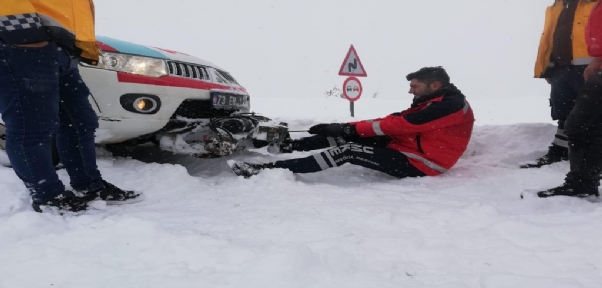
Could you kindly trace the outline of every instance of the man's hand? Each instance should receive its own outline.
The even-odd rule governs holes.
[[[357,134],[355,127],[349,124],[334,123],[332,124],[318,124],[310,128],[308,132],[312,134],[318,135],[326,137],[337,137],[356,136]]]
[[[309,128],[308,132],[311,134],[318,135],[323,135],[325,130],[324,129],[328,126],[332,124],[318,124]]]
[[[602,65],[602,59],[595,57],[592,61],[586,68],[584,72],[584,78],[586,81],[590,78],[589,77],[593,75],[599,71]]]

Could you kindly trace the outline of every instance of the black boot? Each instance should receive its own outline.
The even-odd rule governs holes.
[[[60,194],[56,196],[50,200],[43,202],[36,202],[32,203],[32,208],[37,212],[41,213],[46,210],[58,209],[60,214],[61,211],[67,211],[74,212],[83,211],[87,209],[87,202],[86,200],[76,196],[73,192],[67,190]]]
[[[543,166],[548,165],[559,162],[568,160],[568,149],[555,145],[551,145],[548,150],[547,154],[537,159],[536,163],[532,163],[519,166],[524,169],[531,168],[539,168]]]
[[[591,196],[600,196],[597,187],[593,186],[581,186],[577,184],[565,183],[558,187],[539,192],[537,194],[540,198],[544,198],[556,196],[566,196],[583,198]]]
[[[554,196],[569,196],[578,197],[599,196],[598,188],[600,184],[599,176],[602,171],[602,138],[593,137],[589,138],[580,138],[574,137],[569,139],[569,149],[570,171],[566,176],[564,184],[555,188],[539,192],[538,196],[544,198]]]
[[[129,191],[123,190],[106,181],[103,180],[104,188],[96,191],[78,191],[85,196],[81,197],[87,201],[101,200],[105,201],[109,205],[129,204],[138,202],[142,201],[144,197],[142,193],[140,192]]]

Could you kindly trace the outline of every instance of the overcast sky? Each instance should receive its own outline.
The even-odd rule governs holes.
[[[383,0],[362,1],[352,0],[225,0],[214,1],[182,0],[161,1],[152,0],[97,0],[97,34],[148,45],[177,50],[206,59],[230,71],[249,91],[253,97],[313,97],[322,95],[329,88],[342,85],[344,77],[338,76],[338,70],[350,45],[354,45],[369,76],[362,80],[365,96],[380,91],[382,97],[408,97],[405,75],[424,66],[441,65],[447,69],[454,83],[469,97],[548,97],[549,89],[545,81],[533,79],[533,67],[543,24],[545,7],[553,0],[433,0],[429,1]]]

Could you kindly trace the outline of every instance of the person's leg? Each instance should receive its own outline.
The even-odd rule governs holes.
[[[570,171],[565,178],[565,182],[560,186],[539,192],[538,197],[545,198],[555,196],[562,196],[585,197],[594,195],[599,196],[598,188],[600,184],[599,176],[602,171],[602,137],[594,137],[579,139],[571,137],[569,141],[569,151]]]
[[[268,152],[272,154],[289,153],[296,151],[309,151],[326,148],[339,145],[346,143],[343,139],[339,138],[336,139],[332,137],[326,137],[316,135],[293,140],[288,136],[281,144],[268,146]]]
[[[558,120],[557,125],[557,130],[554,136],[554,139],[549,149],[554,151],[549,152],[550,156],[552,163],[556,162],[561,161],[567,160],[568,154],[568,138],[564,132],[565,120]],[[556,161],[557,158],[561,158]]]
[[[359,137],[349,138],[344,139],[341,137],[333,138],[335,137],[327,137],[316,135],[294,140],[288,140],[285,145],[290,146],[286,150],[291,152],[294,151],[310,151],[343,145],[347,143],[351,142],[364,145],[380,147],[385,147],[390,142],[391,138],[387,136],[377,137],[371,137],[363,138]]]
[[[59,99],[59,80],[58,76],[59,68],[56,55],[57,47],[52,43],[47,46],[39,48],[22,48],[0,43],[0,111],[6,127],[6,151],[14,170],[30,191],[34,203],[45,203],[66,190],[56,173],[52,161],[52,139],[57,130],[59,121],[58,111]]]
[[[580,186],[595,187],[599,187],[599,176],[602,171],[602,80],[602,71],[596,74],[591,76],[588,82],[584,85],[575,101],[575,106],[569,116],[566,123],[566,133],[569,137],[569,154],[571,165],[571,170],[567,175],[567,182],[571,182]]]
[[[568,148],[568,140],[564,132],[564,123],[574,105],[574,100],[580,90],[575,90],[574,83],[574,71],[569,67],[558,68],[552,79],[550,98],[552,120],[558,120],[558,129],[553,142],[550,148],[559,151],[563,151],[565,155]]]
[[[60,83],[61,87],[60,92],[61,101],[60,106],[60,125],[57,136],[57,144],[61,160],[71,179],[71,185],[74,190],[84,194],[84,199],[89,201],[99,199],[106,201],[110,204],[121,204],[134,203],[142,200],[142,192],[125,191],[103,180],[96,163],[95,138],[95,131],[98,127],[98,118],[89,101],[89,90],[80,76],[77,63],[71,60],[67,54],[61,51],[59,55],[59,62],[61,66]]]
[[[347,143],[348,142],[341,138],[327,137],[316,135],[311,136],[289,141],[287,144],[290,145],[290,151],[310,151],[332,147],[340,145]]]
[[[581,90],[584,86],[586,82],[583,75],[586,67],[588,66],[586,65],[581,65],[577,66],[571,66],[570,71],[568,82],[572,89],[575,94],[573,99],[574,101],[578,97]]]
[[[537,168],[557,162],[568,160],[568,138],[565,133],[565,121],[574,105],[574,101],[584,83],[583,76],[584,66],[559,67],[554,73],[551,84],[550,101],[552,119],[558,121],[558,126],[553,141],[549,147],[548,152],[533,163],[522,165],[521,168]]]
[[[569,149],[570,171],[565,179],[565,183],[562,186],[543,191],[538,194],[541,197],[547,197],[561,195],[582,197],[583,196],[598,194],[597,188],[599,185],[599,176],[602,171],[602,74],[600,73],[592,76],[584,86],[575,101],[575,106],[571,112],[565,124],[565,132],[568,136]]]
[[[576,139],[573,136],[570,141],[569,155],[570,163],[570,171],[567,175],[565,181],[580,189],[585,189],[589,191],[597,191],[600,184],[600,180],[599,176],[602,171],[602,137],[596,136],[592,137],[587,137],[583,139]]]
[[[575,100],[578,96],[585,83],[583,76],[583,73],[586,66],[571,66],[562,70],[552,84],[552,93],[551,97],[553,113],[558,121],[558,129],[553,142],[552,145],[562,149],[563,151],[567,151],[568,147],[568,138],[565,132],[565,122],[569,115],[575,105]]]
[[[392,176],[401,178],[408,177],[421,177],[426,175],[413,166],[409,161],[405,155],[400,152],[390,149],[349,143],[331,148],[325,151],[308,157],[286,160],[263,164],[255,164],[240,162],[230,162],[229,164],[238,175],[249,177],[257,173],[262,169],[280,168],[287,169],[295,173],[312,173],[321,171],[348,163],[361,166],[388,174]]]
[[[590,77],[588,81],[583,86],[578,96],[575,100],[575,106],[567,118],[565,125],[565,132],[569,139],[572,137],[578,137],[580,138],[600,132],[599,122],[602,115],[602,72],[598,72]]]
[[[76,61],[72,61],[66,53],[59,51],[60,74],[59,78],[60,86],[60,105],[59,109],[60,121],[56,142],[61,160],[71,178],[71,186],[78,191],[95,191],[104,187],[101,175],[96,164],[95,137],[95,131],[98,126],[98,118],[89,101],[89,90],[80,76]]]
[[[550,99],[552,111],[552,120],[558,120],[565,121],[569,115],[574,106],[574,101],[578,96],[585,82],[583,78],[583,73],[585,66],[571,66],[557,69],[552,79]]]

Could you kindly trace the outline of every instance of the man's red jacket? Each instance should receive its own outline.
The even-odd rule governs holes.
[[[351,123],[361,137],[389,136],[392,140],[388,143],[387,147],[401,152],[406,155],[412,164],[427,175],[432,176],[443,173],[452,167],[464,153],[470,139],[475,119],[471,108],[463,95],[454,85],[450,84],[430,95],[417,98],[410,108],[399,113],[395,113],[383,118]]]
[[[593,57],[602,58],[602,10],[600,7],[600,3],[598,3],[593,9],[589,17],[588,23],[586,27],[585,37],[588,48],[589,55]]]

